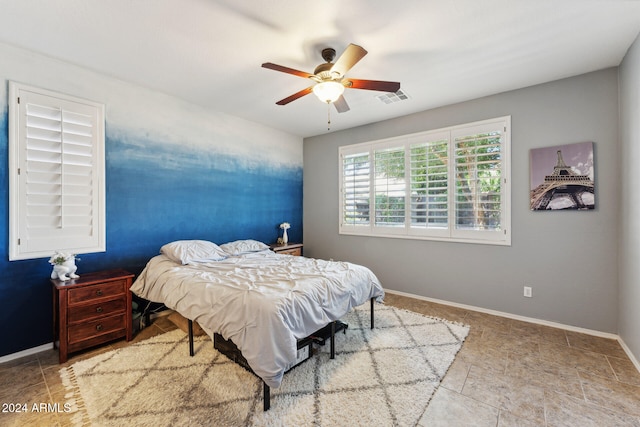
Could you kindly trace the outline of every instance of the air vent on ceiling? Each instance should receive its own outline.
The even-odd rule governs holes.
[[[409,99],[409,96],[401,89],[400,88],[397,92],[393,93],[386,93],[375,97],[385,104],[389,104],[397,102],[404,101]]]

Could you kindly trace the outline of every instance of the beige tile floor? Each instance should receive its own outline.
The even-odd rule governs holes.
[[[465,323],[471,327],[468,338],[432,400],[420,422],[421,426],[598,426],[640,426],[640,374],[616,341],[423,301],[387,293],[386,303],[428,315]],[[0,402],[8,412],[0,412],[0,426],[69,426],[70,418],[62,406],[65,392],[60,379],[57,351],[49,350],[0,365]],[[174,325],[165,317],[160,317],[136,336],[133,343],[175,329]],[[119,342],[73,356],[65,365],[129,343]],[[54,409],[57,402],[60,412],[34,411],[33,404],[54,404],[48,409]],[[9,404],[26,404],[29,412],[19,413]]]

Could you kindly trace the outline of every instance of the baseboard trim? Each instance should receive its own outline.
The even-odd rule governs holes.
[[[507,318],[563,329],[616,340],[620,343],[625,352],[640,373],[640,363],[633,353],[619,335],[610,333],[572,326],[540,319],[517,315],[509,313],[463,304],[427,297],[390,289],[385,289],[385,292],[431,302],[484,313]],[[0,364],[51,349],[53,345],[53,342],[49,343],[0,357]],[[152,319],[169,315],[174,311],[168,309],[151,315]]]
[[[617,340],[638,371],[640,372],[640,364],[638,360],[619,335],[600,331],[583,328],[540,319],[517,315],[510,313],[504,312],[463,304],[427,297],[385,288],[385,292],[399,295],[421,300],[464,309],[522,321],[547,326],[568,330],[575,332],[582,333],[594,336]]]
[[[639,361],[633,354],[622,338],[618,337],[620,338],[618,340],[621,345],[623,349],[634,365],[638,371],[639,373],[640,371],[640,363]]]
[[[48,350],[53,349],[53,342],[52,342],[24,350],[14,353],[3,356],[0,357],[0,364],[31,355]]]
[[[24,357],[48,350],[53,348],[53,342],[45,344],[24,350],[14,353],[3,356],[0,357],[0,364],[4,363]],[[157,318],[167,316],[174,312],[169,309],[164,309],[164,310],[157,312],[152,313],[150,316],[150,320],[154,320]]]

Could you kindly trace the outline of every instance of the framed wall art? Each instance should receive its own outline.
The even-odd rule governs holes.
[[[594,142],[583,142],[556,146],[530,149],[530,209],[535,211],[542,210],[589,210],[595,208],[594,168]]]

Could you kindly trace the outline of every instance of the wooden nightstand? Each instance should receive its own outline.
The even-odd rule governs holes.
[[[302,256],[303,243],[287,243],[289,244],[282,245],[274,244],[270,245],[270,249],[275,252],[281,254],[285,254],[297,256]]]
[[[85,274],[81,274],[78,279],[72,279],[64,282],[57,279],[52,279],[53,291],[54,349],[59,340],[59,363],[67,362],[68,354],[74,352],[123,337],[129,342],[132,338],[132,297],[130,289],[134,275],[124,270],[118,269]]]

